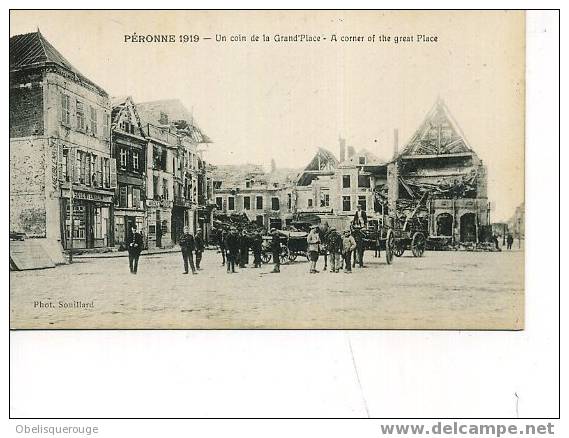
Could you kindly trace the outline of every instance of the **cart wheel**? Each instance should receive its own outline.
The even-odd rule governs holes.
[[[398,242],[394,244],[393,253],[396,257],[400,257],[404,254],[405,250],[405,245],[400,241],[398,241]]]
[[[421,257],[424,253],[426,244],[426,240],[424,234],[420,232],[416,232],[413,236],[412,240],[411,245],[412,252],[415,257]]]
[[[264,264],[268,264],[271,260],[271,254],[268,252],[263,252],[261,255],[261,260]]]
[[[295,261],[297,257],[297,253],[289,252],[289,257],[288,255],[289,261],[293,262]]]
[[[283,264],[288,262],[290,254],[288,248],[285,246],[284,245],[281,249],[281,253],[280,255],[281,259],[281,263]]]
[[[386,260],[387,264],[391,264],[393,260],[394,248],[395,244],[394,246],[395,241],[392,230],[389,230],[386,237],[385,246]]]

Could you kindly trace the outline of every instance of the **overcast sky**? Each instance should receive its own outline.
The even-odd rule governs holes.
[[[11,11],[11,35],[35,31],[38,26],[43,35],[80,71],[112,95],[130,95],[138,102],[178,97],[193,113],[199,125],[213,140],[206,157],[212,164],[257,163],[267,166],[273,157],[279,167],[304,167],[319,147],[326,147],[338,156],[338,136],[343,136],[355,149],[365,148],[384,158],[390,158],[393,148],[393,129],[398,128],[402,148],[439,95],[444,99],[472,147],[488,167],[490,200],[496,205],[491,220],[508,219],[523,200],[524,174],[524,29],[522,13],[516,12],[288,12],[261,13],[231,12]],[[254,33],[271,35],[304,33],[326,37],[322,43],[216,43],[215,34],[249,36]],[[438,43],[332,43],[329,38],[333,35],[437,35]],[[199,34],[202,40],[198,43],[152,44],[124,43],[124,35],[139,34]]]

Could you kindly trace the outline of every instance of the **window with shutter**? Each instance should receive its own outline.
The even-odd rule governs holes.
[[[91,129],[92,134],[96,136],[98,132],[98,128],[97,123],[98,125],[97,115],[97,111],[95,107],[91,106],[90,109]]]
[[[132,193],[133,202],[133,206],[135,209],[139,209],[141,208],[140,203],[141,202],[140,197],[140,189],[138,188],[133,188]]]
[[[77,100],[76,103],[76,126],[77,130],[84,131],[85,131],[85,116],[83,103],[79,100]]]
[[[116,159],[112,158],[111,160],[110,158],[110,187],[112,188],[116,188],[117,186],[117,178],[116,163]]]
[[[70,126],[70,97],[62,92],[61,97],[61,123],[66,126]]]

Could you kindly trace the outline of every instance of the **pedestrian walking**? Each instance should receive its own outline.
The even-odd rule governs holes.
[[[319,255],[321,241],[317,225],[313,225],[307,237],[308,249],[310,264],[310,273],[317,273],[320,272],[316,270],[316,265]]]
[[[184,265],[184,270],[183,274],[189,274],[189,268],[190,266],[193,274],[197,274],[194,263],[193,256],[193,252],[195,248],[195,243],[194,236],[190,233],[188,225],[183,228],[184,233],[180,239],[179,244],[181,249]]]
[[[142,234],[138,232],[136,226],[132,225],[131,232],[127,244],[128,253],[129,259],[129,268],[131,274],[137,274],[138,264],[140,254],[143,248],[143,241]]]
[[[238,262],[239,252],[239,236],[237,232],[236,228],[232,227],[229,233],[227,234],[225,243],[227,250],[227,273],[235,273],[235,263]]]
[[[261,234],[257,231],[253,235],[252,239],[251,244],[254,257],[254,262],[253,267],[256,268],[260,268],[262,263],[261,255],[262,251],[262,238]]]
[[[510,233],[508,233],[507,238],[507,249],[510,250],[512,249],[512,245],[514,241],[513,235]]]
[[[351,261],[352,253],[356,247],[356,242],[349,229],[344,231],[344,236],[342,240],[342,251],[344,263],[344,273],[352,273]]]
[[[274,266],[272,273],[280,273],[280,254],[281,250],[280,237],[277,230],[273,227],[270,231],[271,235],[271,247],[272,255]]]
[[[198,228],[196,232],[195,241],[195,262],[196,268],[197,270],[201,270],[200,264],[201,264],[202,257],[205,247],[204,241],[202,235],[202,229]]]
[[[338,273],[340,269],[342,248],[342,237],[333,227],[328,231],[327,246],[327,250],[330,256],[330,273]]]

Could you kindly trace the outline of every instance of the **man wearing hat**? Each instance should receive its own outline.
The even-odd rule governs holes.
[[[274,268],[272,273],[280,273],[280,254],[281,250],[280,239],[277,229],[271,228],[270,232],[272,237],[271,240],[271,246],[272,256],[274,264]]]
[[[356,248],[356,244],[355,240],[351,234],[350,229],[346,229],[344,232],[344,236],[342,240],[342,251],[344,262],[344,269],[346,273],[352,273],[351,264],[351,259],[352,251]]]
[[[312,225],[310,231],[307,237],[308,249],[309,256],[310,262],[310,273],[316,273],[320,272],[316,270],[316,265],[319,255],[321,241],[317,225]]]
[[[196,259],[195,257],[196,268],[197,270],[201,270],[200,265],[202,259],[202,255],[205,247],[204,242],[202,235],[202,230],[201,228],[197,228],[195,239],[195,253]]]
[[[330,272],[335,273],[339,272],[341,263],[342,243],[342,237],[338,231],[333,227],[329,229],[327,241],[327,249],[329,253],[330,257]]]
[[[181,249],[184,265],[184,274],[188,274],[189,270],[191,266],[192,274],[196,274],[193,258],[193,252],[195,248],[195,240],[193,236],[190,232],[189,226],[185,226],[183,230],[184,232],[180,239],[179,244]]]
[[[235,273],[235,264],[238,258],[239,252],[239,237],[237,233],[237,229],[235,227],[231,227],[230,232],[227,234],[225,242],[227,250],[227,273]]]
[[[137,274],[139,256],[143,248],[143,241],[142,234],[137,231],[136,225],[133,225],[127,242],[127,246],[129,259],[129,266],[131,274]]]

